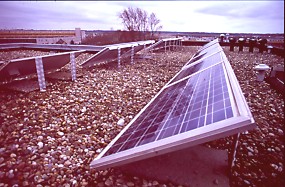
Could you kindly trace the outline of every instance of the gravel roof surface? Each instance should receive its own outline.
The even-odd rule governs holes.
[[[50,85],[44,93],[37,91],[25,94],[14,92],[0,91],[0,186],[120,186],[178,186],[177,184],[165,183],[152,179],[146,179],[118,172],[118,170],[110,169],[98,171],[89,168],[89,164],[120,131],[123,127],[116,125],[119,119],[124,118],[126,126],[130,121],[150,100],[180,69],[200,47],[184,47],[183,49],[172,52],[152,54],[153,60],[136,60],[135,64],[131,64],[127,61],[122,63],[121,69],[117,69],[117,63],[111,63],[97,66],[88,70],[78,69],[78,73],[82,73],[84,77],[78,78],[76,82],[50,80]],[[230,52],[225,47],[225,52],[236,74],[242,89],[256,121],[258,128],[254,130],[241,134],[236,163],[233,169],[232,186],[284,186],[284,102],[281,96],[265,82],[259,83],[255,81],[255,75],[252,68],[259,63],[265,63],[269,65],[280,63],[284,65],[284,59],[268,54],[241,52]],[[208,146],[228,150],[232,141],[232,137],[228,137],[205,144]],[[78,64],[89,58],[92,54],[84,53],[75,58]],[[0,52],[0,57],[12,54]],[[69,71],[68,67],[64,67],[62,71]]]

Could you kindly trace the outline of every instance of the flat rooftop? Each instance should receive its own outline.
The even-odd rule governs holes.
[[[137,186],[179,186],[171,182],[160,181],[154,178],[142,177],[112,169],[97,171],[89,168],[89,164],[116,135],[124,128],[117,125],[118,119],[125,118],[125,126],[150,100],[182,67],[200,47],[184,47],[180,50],[152,53],[150,59],[136,59],[134,64],[130,64],[130,60],[124,60],[119,70],[116,63],[97,65],[88,70],[82,69],[78,66],[77,72],[84,76],[78,77],[76,82],[47,79],[48,85],[47,91],[43,93],[38,91],[23,94],[16,92],[0,89],[0,185],[6,185],[32,186],[39,184],[53,186],[112,186],[116,185]],[[228,47],[223,47],[227,57],[234,70],[258,127],[254,130],[241,134],[236,163],[233,169],[231,186],[284,186],[284,98],[274,90],[265,82],[257,83],[253,67],[261,62],[269,65],[280,64],[284,66],[284,59],[268,53],[249,53],[246,47],[244,52],[230,52]],[[228,151],[234,138],[231,136],[206,143],[204,146]],[[19,56],[33,52],[17,50],[9,52],[0,51],[0,56]],[[76,59],[76,63],[80,64],[92,55],[87,53],[82,53]],[[61,71],[70,71],[68,66],[64,66]]]

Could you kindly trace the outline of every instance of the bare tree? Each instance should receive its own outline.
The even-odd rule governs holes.
[[[125,28],[129,31],[142,31],[141,28],[141,26],[143,21],[143,17],[144,11],[139,8],[133,9],[135,8],[129,7],[127,9],[123,10],[123,12],[119,14],[119,18],[121,18]]]
[[[157,25],[161,22],[160,21],[156,16],[155,13],[151,13],[151,14],[148,21],[149,25],[152,38],[153,38],[155,32],[162,29],[162,25]]]
[[[148,24],[147,26],[148,20],[148,16],[147,12],[139,8],[135,9],[137,10],[138,24],[138,31],[147,31],[148,29]]]
[[[158,17],[153,13],[148,18],[148,13],[144,10],[137,8],[128,7],[128,8],[123,10],[122,13],[119,13],[119,18],[121,19],[124,26],[127,31],[131,31],[130,34],[132,35],[133,39],[146,39],[149,32],[150,30],[151,32],[152,37],[154,36],[154,32],[160,30],[163,26],[159,26],[160,20],[156,18]]]

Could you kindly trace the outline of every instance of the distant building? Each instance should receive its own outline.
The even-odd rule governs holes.
[[[85,31],[83,31],[79,28],[75,28],[75,30],[24,30],[20,29],[14,30],[0,30],[0,39],[1,43],[11,43],[8,41],[13,41],[13,43],[17,42],[18,40],[18,43],[29,41],[33,41],[34,43],[41,44],[49,44],[64,43],[68,44],[72,43],[77,44],[81,44],[83,39],[85,38]]]

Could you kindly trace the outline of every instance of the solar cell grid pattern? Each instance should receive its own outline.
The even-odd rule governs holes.
[[[185,66],[189,65],[194,62],[200,60],[200,59],[209,57],[214,54],[220,51],[221,49],[218,44],[213,44],[215,45],[212,45],[209,47],[195,54],[193,58],[185,64],[187,65]]]
[[[211,66],[187,79],[178,82],[164,89],[160,94],[141,114],[132,124],[117,140],[112,146],[104,155],[103,157],[159,140],[172,136],[183,133],[208,125],[213,125],[217,122],[229,118],[233,117],[233,112],[229,96],[227,83],[223,68],[223,63],[221,63]]]
[[[213,65],[222,61],[221,54],[222,53],[216,53],[210,58],[206,58],[202,60],[198,63],[194,65],[190,66],[187,68],[181,71],[170,83],[171,84],[181,79],[193,74],[209,67]]]

